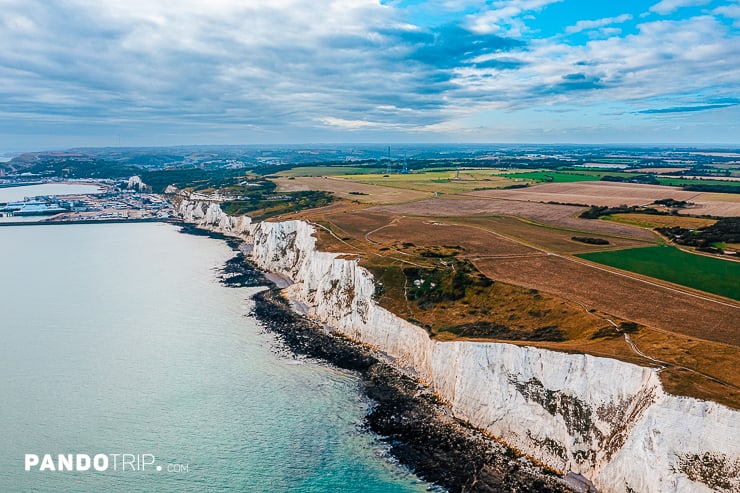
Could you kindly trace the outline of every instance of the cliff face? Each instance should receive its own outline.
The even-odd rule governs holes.
[[[261,268],[290,278],[294,283],[287,288],[289,296],[309,308],[309,314],[354,339],[375,347],[432,386],[456,416],[559,471],[573,471],[590,479],[603,492],[681,492],[740,491],[740,414],[719,404],[668,395],[663,391],[656,371],[611,359],[563,353],[502,343],[440,342],[430,340],[426,331],[399,318],[373,302],[375,287],[371,275],[354,260],[343,259],[337,254],[316,251],[313,227],[302,221],[252,224],[229,218],[188,203],[184,210],[200,224],[225,232],[249,234],[253,243],[252,260]]]
[[[375,289],[371,275],[353,260],[339,259],[337,254],[316,251],[312,226],[299,220],[278,223],[262,222],[251,228],[253,243],[252,258],[255,263],[266,270],[282,274],[293,280],[294,284],[287,288],[289,296],[307,306],[311,315],[352,338],[379,349],[394,359],[398,365],[412,371],[426,381],[431,383],[432,375],[431,359],[433,344],[424,330],[401,319],[376,305],[372,299]]]
[[[184,221],[185,221],[210,230],[228,235],[240,235],[248,233],[251,222],[251,218],[245,216],[233,217],[224,213],[217,202],[210,203],[201,201],[191,201],[184,198],[177,207],[177,211]]]

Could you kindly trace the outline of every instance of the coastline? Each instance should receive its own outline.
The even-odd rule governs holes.
[[[255,307],[252,314],[266,329],[276,334],[295,355],[319,359],[340,368],[356,372],[360,378],[362,391],[373,404],[364,421],[365,430],[378,436],[390,446],[390,454],[420,478],[440,486],[451,492],[523,492],[562,493],[574,491],[587,491],[588,484],[574,478],[567,481],[541,467],[456,418],[429,388],[386,361],[381,353],[327,328],[297,312],[289,300],[282,295],[280,286],[245,257],[239,246],[243,243],[241,239],[182,223],[182,233],[204,236],[225,241],[236,253],[223,267],[220,282],[228,287],[269,286],[266,290],[254,294]]]
[[[315,229],[306,221],[253,222],[247,216],[231,217],[222,212],[217,204],[184,200],[175,207],[186,223],[249,241],[243,251],[257,268],[289,278],[291,283],[283,292],[293,305],[304,306],[308,317],[346,337],[380,351],[376,353],[406,374],[418,378],[444,402],[449,414],[563,476],[574,491],[594,491],[594,485],[605,493],[709,491],[735,491],[740,479],[740,463],[737,437],[737,412],[714,402],[670,395],[662,389],[656,370],[608,358],[564,353],[497,342],[443,342],[431,340],[423,329],[374,304],[374,278],[353,259],[316,249]]]
[[[181,221],[165,218],[137,218],[133,219],[109,219],[89,220],[67,221],[55,221],[45,220],[21,222],[22,221],[14,221],[0,222],[0,226],[42,226],[55,225],[100,224],[142,223],[147,223],[158,222],[171,223],[176,225],[180,225]]]
[[[563,493],[573,491],[557,476],[534,464],[450,415],[449,409],[441,403],[433,392],[417,380],[405,374],[380,358],[373,350],[335,333],[327,333],[321,325],[297,314],[280,294],[280,289],[275,287],[254,295],[255,304],[254,316],[269,330],[279,335],[285,344],[296,354],[324,360],[337,367],[354,371],[360,376],[364,393],[374,404],[365,419],[366,430],[375,434],[390,445],[390,454],[422,479],[443,487],[451,492],[500,492]]]

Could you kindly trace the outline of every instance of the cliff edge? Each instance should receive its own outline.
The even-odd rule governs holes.
[[[514,344],[431,340],[425,330],[398,317],[374,303],[375,286],[371,274],[355,261],[317,250],[313,226],[302,221],[252,223],[247,217],[233,218],[223,213],[217,204],[182,202],[179,209],[183,219],[205,228],[241,237],[251,243],[251,260],[262,269],[288,278],[293,282],[286,290],[289,297],[307,307],[309,315],[335,328],[347,336],[384,352],[400,367],[420,378],[448,404],[454,415],[557,471],[579,473],[593,482],[602,492],[626,493],[740,491],[740,413],[717,403],[670,395],[663,390],[656,370],[611,359],[518,346]]]

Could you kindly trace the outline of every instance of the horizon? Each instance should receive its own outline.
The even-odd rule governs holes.
[[[432,143],[407,141],[387,143],[379,142],[321,142],[289,143],[236,143],[222,144],[188,143],[168,145],[94,146],[79,146],[48,148],[24,149],[15,150],[11,149],[0,149],[0,157],[16,156],[28,153],[53,153],[75,151],[153,149],[172,149],[192,147],[196,148],[221,147],[239,147],[252,148],[256,147],[279,148],[335,148],[340,149],[364,146],[369,148],[406,147],[461,147],[465,146],[486,148],[507,147],[533,147],[538,148],[599,147],[615,149],[639,149],[646,148],[686,150],[703,149],[740,150],[740,144],[726,143],[662,143],[658,142],[650,143],[608,143],[598,142],[594,143],[560,142],[551,143],[535,142],[445,142]]]

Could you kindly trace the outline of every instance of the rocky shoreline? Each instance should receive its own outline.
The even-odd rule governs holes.
[[[361,378],[362,390],[374,404],[365,419],[366,430],[378,435],[389,444],[391,454],[421,478],[441,486],[452,492],[574,492],[559,478],[500,444],[489,439],[480,432],[455,419],[433,393],[419,382],[395,368],[375,352],[338,334],[327,331],[325,327],[295,312],[276,286],[255,295],[253,314],[265,328],[277,334],[294,354],[321,359],[340,368],[356,371]],[[238,287],[271,285],[270,281],[251,265],[239,250],[239,240],[187,226],[183,232],[224,239],[238,254],[225,263],[220,281],[227,286]]]

